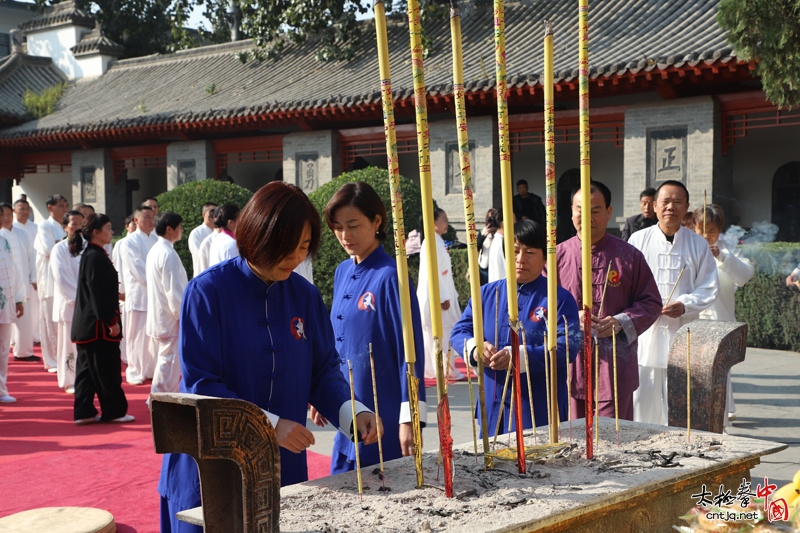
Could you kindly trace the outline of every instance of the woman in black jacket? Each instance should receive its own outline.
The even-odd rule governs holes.
[[[119,313],[118,290],[118,274],[103,247],[111,243],[113,232],[110,220],[105,214],[90,214],[84,221],[80,231],[75,232],[69,242],[70,253],[76,257],[84,249],[80,264],[77,292],[71,335],[72,340],[77,346],[74,416],[76,425],[86,425],[101,421],[120,423],[134,422],[134,416],[126,414],[128,405],[122,387],[120,351],[119,344],[122,337]],[[94,403],[95,393],[100,403],[102,416],[98,415]]]

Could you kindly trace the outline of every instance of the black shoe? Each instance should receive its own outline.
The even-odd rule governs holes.
[[[23,362],[39,362],[42,360],[40,356],[30,355],[32,356],[24,357],[14,357],[15,362],[16,361]]]

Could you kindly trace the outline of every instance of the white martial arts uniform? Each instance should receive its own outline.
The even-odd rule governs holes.
[[[55,245],[51,253],[50,266],[54,279],[53,320],[58,324],[57,361],[58,384],[60,388],[69,389],[74,389],[77,351],[75,344],[71,340],[71,332],[78,281],[81,255],[73,257],[69,251],[69,241],[65,239]]]
[[[747,259],[740,256],[738,250],[730,247],[720,239],[715,244],[720,250],[719,256],[715,258],[719,279],[719,293],[717,298],[711,306],[700,313],[700,317],[704,319],[735,322],[735,294],[736,290],[750,280],[754,274],[754,265]],[[735,414],[736,409],[732,391],[730,370],[727,377],[726,398],[726,414],[731,415]],[[724,420],[724,426],[730,425],[727,415]]]
[[[13,224],[15,228],[24,229],[28,237],[28,243],[31,256],[31,281],[26,287],[25,314],[30,315],[31,335],[34,343],[40,343],[39,310],[39,295],[38,290],[33,287],[33,283],[37,283],[36,256],[35,243],[38,225],[33,222],[29,219],[24,225],[15,220]],[[18,325],[15,329],[13,344],[17,344]]]
[[[40,304],[39,319],[42,354],[45,368],[49,370],[57,368],[57,323],[53,321],[53,308],[54,284],[51,270],[49,265],[51,252],[56,243],[62,240],[66,235],[61,223],[51,217],[39,224],[35,243],[37,274],[37,280]]]
[[[441,313],[442,321],[442,337],[441,342],[443,357],[447,359],[450,336],[455,325],[461,317],[461,311],[453,278],[451,258],[440,235],[436,234],[435,238],[439,279],[440,302],[436,304]],[[423,240],[420,255],[419,280],[417,290],[417,296],[419,303],[425,350],[425,378],[436,378],[435,350],[432,331],[431,304],[429,296],[427,254],[425,240]],[[455,368],[452,362],[458,354],[450,354],[449,379],[459,379],[463,376]],[[449,310],[443,310],[440,305],[446,301],[450,302]]]
[[[160,237],[147,256],[146,265],[147,287],[147,310],[146,333],[155,340],[157,347],[157,357],[151,392],[178,392],[181,374],[178,356],[178,339],[181,304],[184,290],[188,282],[187,275],[180,258],[169,240]]]
[[[214,239],[210,245],[208,260],[208,268],[222,262],[239,256],[238,246],[234,238],[229,233],[223,230]]]
[[[294,270],[294,272],[298,273],[310,283],[313,285],[313,271],[312,260],[310,256],[307,256],[305,260],[297,266]]]
[[[112,253],[110,255],[113,264],[118,274],[119,285],[118,292],[123,295],[125,294],[124,277],[122,274],[122,264],[120,251],[124,245],[125,238],[122,238],[115,243],[112,249]],[[127,349],[126,351],[127,340],[123,332],[123,337],[120,341],[120,352],[121,360],[127,365]],[[126,318],[127,314],[125,308],[124,301],[119,301],[120,309],[121,323],[123,326],[127,323]]]
[[[202,242],[199,248],[199,254],[197,266],[200,269],[194,273],[194,278],[209,267],[209,257],[211,245],[215,239],[220,234],[218,231],[214,231],[206,237]]]
[[[11,327],[16,318],[16,302],[23,302],[25,291],[25,283],[16,275],[16,271],[11,254],[11,248],[8,242],[4,237],[0,235],[0,397],[8,395],[7,385],[8,363],[11,335]]]
[[[719,283],[716,265],[708,244],[702,237],[682,226],[674,236],[673,243],[669,242],[659,227],[656,225],[636,232],[630,238],[629,243],[642,252],[653,273],[664,303],[672,291],[684,264],[685,270],[674,292],[670,303],[682,302],[686,311],[680,318],[670,318],[663,315],[638,339],[638,358],[640,381],[639,387],[634,393],[634,421],[666,425],[668,417],[667,372],[669,351],[673,337],[680,327],[699,318],[700,312],[712,305],[719,291]]]
[[[499,232],[496,232],[491,244],[489,251],[488,266],[488,280],[490,283],[496,281],[506,279],[506,266],[504,250],[504,235]]]
[[[25,358],[34,355],[33,346],[32,324],[39,319],[34,319],[28,306],[28,289],[33,290],[31,283],[36,283],[35,253],[32,248],[32,243],[23,226],[14,224],[10,230],[4,228],[0,229],[0,233],[4,236],[9,243],[16,276],[25,284],[26,292],[24,300],[25,311],[22,317],[16,318],[12,327],[12,338],[11,342],[14,346],[13,355],[18,358]]]
[[[127,382],[133,384],[140,384],[145,380],[153,377],[155,366],[155,348],[153,340],[146,333],[147,299],[146,256],[157,240],[155,230],[148,235],[138,229],[126,237],[120,251],[126,296],[125,305],[127,313],[127,320],[124,325],[123,334],[127,339],[126,347],[128,363],[126,374]]]
[[[192,256],[193,264],[193,276],[197,276],[203,269],[199,263],[200,255],[200,247],[204,239],[213,233],[214,229],[203,223],[192,230],[188,238],[188,244],[189,250]]]

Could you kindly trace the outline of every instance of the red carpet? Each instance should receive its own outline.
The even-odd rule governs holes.
[[[0,466],[2,489],[0,500],[0,517],[35,508],[57,506],[85,506],[108,510],[114,517],[119,533],[156,533],[159,529],[159,497],[156,490],[162,457],[153,451],[149,414],[145,402],[150,390],[149,384],[138,386],[123,385],[129,404],[129,414],[136,416],[136,422],[122,425],[102,424],[80,427],[74,425],[72,414],[73,397],[57,388],[56,375],[45,372],[41,363],[19,363],[10,358],[8,384],[9,394],[17,398],[16,404],[0,404]],[[329,474],[330,457],[308,452],[309,475],[312,480]]]
[[[465,376],[460,380],[449,380],[450,384],[457,381],[467,381],[466,373],[467,371],[466,365],[461,357],[455,357],[454,366]],[[424,381],[426,389],[427,388],[436,386],[436,379],[432,378],[426,378]],[[474,371],[470,370],[470,374],[473,381],[477,379],[477,375]]]

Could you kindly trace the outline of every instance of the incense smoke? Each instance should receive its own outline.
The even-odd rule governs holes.
[[[777,225],[764,221],[754,222],[750,230],[745,230],[741,227],[736,225],[731,225],[727,231],[720,237],[725,243],[732,247],[741,244],[761,244],[774,242],[779,229]]]

